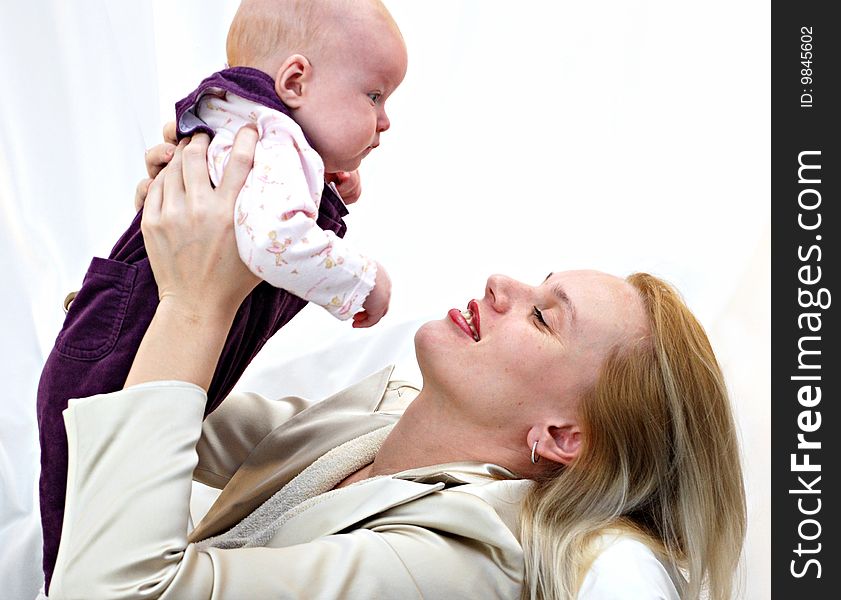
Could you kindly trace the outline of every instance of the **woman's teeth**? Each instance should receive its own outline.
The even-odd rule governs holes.
[[[475,341],[479,341],[478,333],[475,326],[473,322],[473,313],[469,310],[462,310],[461,313],[465,319],[473,335]]]

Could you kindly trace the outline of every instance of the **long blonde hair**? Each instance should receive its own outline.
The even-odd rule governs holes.
[[[619,526],[644,540],[676,572],[682,571],[689,579],[682,596],[697,600],[704,589],[711,600],[729,600],[745,533],[745,499],[735,426],[722,374],[704,330],[672,287],[649,274],[637,273],[626,280],[638,290],[649,319],[649,336],[614,350],[602,368],[597,382],[581,400],[580,414],[584,435],[578,459],[566,467],[561,467],[539,480],[525,501],[522,516],[522,538],[525,560],[524,599],[574,599],[593,558],[594,543],[599,535]]]

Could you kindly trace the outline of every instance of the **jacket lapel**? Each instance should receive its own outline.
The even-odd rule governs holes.
[[[367,480],[345,488],[334,490],[305,503],[296,509],[296,513],[276,532],[269,546],[274,547],[282,547],[311,541],[320,537],[340,532],[360,522],[394,507],[440,490],[446,486],[443,482],[433,483],[421,483],[386,476]]]
[[[354,385],[307,409],[275,429],[259,443],[230,480],[206,515],[189,536],[190,541],[201,540],[227,530],[253,511],[315,460],[331,449],[347,441],[396,421],[400,415],[376,413],[376,409],[382,401],[393,367],[387,367]]]
[[[311,541],[320,537],[340,532],[393,508],[453,485],[486,483],[499,480],[509,480],[517,484],[516,476],[506,469],[492,464],[473,462],[458,462],[409,470],[390,476],[384,476],[365,480],[345,488],[337,489],[312,499],[293,509],[296,513],[286,521],[274,535],[268,546],[282,547]],[[520,503],[512,502],[513,507],[518,508]],[[476,496],[482,497],[482,493],[477,491]]]

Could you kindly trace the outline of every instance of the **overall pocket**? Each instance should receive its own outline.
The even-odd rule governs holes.
[[[59,353],[74,359],[93,361],[101,359],[113,349],[122,328],[130,298],[134,287],[137,270],[137,266],[112,260],[94,257],[85,276],[82,286],[70,305],[62,330],[56,341],[56,348]]]

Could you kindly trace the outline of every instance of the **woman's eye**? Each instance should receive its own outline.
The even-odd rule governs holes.
[[[543,316],[541,311],[535,306],[533,308],[533,314],[537,319],[543,326],[548,326]]]
[[[375,104],[377,104],[381,98],[381,94],[379,93],[369,93],[368,96],[371,101]]]

